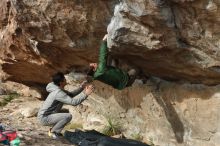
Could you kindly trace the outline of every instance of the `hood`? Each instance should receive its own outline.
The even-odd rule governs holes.
[[[48,84],[46,88],[47,93],[48,92],[52,92],[56,90],[61,89],[59,87],[52,82]]]

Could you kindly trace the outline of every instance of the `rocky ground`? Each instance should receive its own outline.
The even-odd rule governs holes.
[[[42,126],[38,121],[36,115],[37,108],[40,104],[41,102],[36,99],[29,97],[19,97],[13,100],[5,106],[4,107],[0,107],[0,123],[2,123],[18,131],[18,134],[21,140],[21,146],[69,146],[72,145],[65,140],[53,140],[49,138],[47,134],[49,127]],[[34,107],[31,110],[30,107]]]
[[[116,90],[99,82],[95,82],[96,87],[95,91],[82,105],[76,106],[65,106],[73,116],[72,123],[65,128],[70,129],[81,128],[87,130],[94,129],[101,132],[107,127],[111,126],[119,130],[126,138],[138,140],[142,141],[146,143],[161,146],[219,146],[220,142],[219,138],[220,134],[219,120],[220,100],[220,86],[213,86],[211,87],[199,84],[173,83],[153,78],[148,80],[146,84],[134,84],[134,86],[127,88],[121,91]],[[50,127],[41,126],[36,117],[36,114],[42,102],[37,99],[40,95],[28,87],[12,83],[3,86],[7,94],[0,96],[0,102],[6,104],[0,107],[0,122],[18,130],[19,136],[22,142],[21,146],[27,146],[31,145],[42,146],[59,146],[72,145],[65,141],[55,141],[50,139],[46,134]],[[69,82],[70,83],[66,88],[70,91],[74,90],[76,84]]]

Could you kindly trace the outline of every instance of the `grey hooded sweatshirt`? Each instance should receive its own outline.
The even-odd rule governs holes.
[[[42,119],[41,118],[54,113],[58,113],[61,109],[64,103],[65,104],[71,105],[75,106],[79,104],[84,101],[87,97],[87,95],[81,91],[83,91],[83,88],[79,88],[73,91],[74,92],[69,92],[65,90],[63,90],[52,82],[48,84],[46,88],[47,92],[49,92],[49,94],[47,98],[44,102],[38,113],[38,118]],[[78,95],[79,96],[75,97],[74,96]],[[72,98],[73,96],[75,98]]]

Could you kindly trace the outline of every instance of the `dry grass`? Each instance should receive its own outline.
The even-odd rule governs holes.
[[[105,126],[102,132],[102,133],[106,135],[111,136],[119,134],[121,134],[122,128],[121,123],[117,120],[113,118],[107,118],[108,124],[106,125]]]
[[[83,129],[83,125],[80,123],[71,123],[67,125],[67,127],[66,125],[64,129],[67,130],[79,129]]]
[[[3,96],[0,102],[0,107],[3,106],[7,105],[9,102],[16,98],[20,96],[18,93],[10,93],[10,94]]]

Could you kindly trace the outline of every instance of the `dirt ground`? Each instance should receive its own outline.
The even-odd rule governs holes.
[[[0,123],[7,126],[17,130],[19,138],[20,138],[21,142],[20,146],[73,146],[67,141],[63,139],[58,140],[54,140],[50,138],[47,134],[49,127],[42,126],[38,121],[36,116],[28,118],[27,118],[21,114],[22,108],[24,108],[28,105],[33,107],[38,105],[42,103],[36,99],[30,99],[30,97],[18,97],[7,104],[6,106],[0,107]]]

